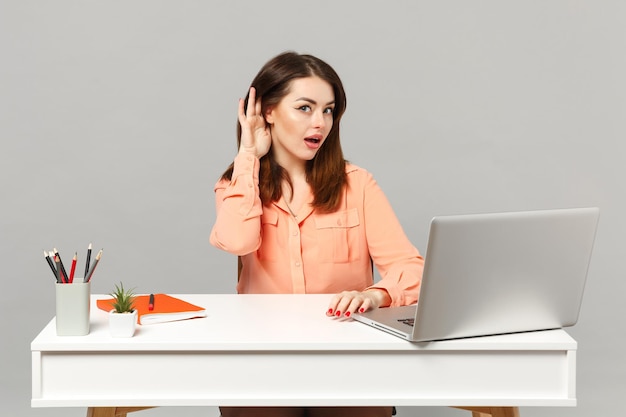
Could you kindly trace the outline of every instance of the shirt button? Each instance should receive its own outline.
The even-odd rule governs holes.
[[[340,226],[341,226],[341,221],[339,218],[337,221],[337,225]]]
[[[250,156],[248,156],[247,159],[248,161],[252,161],[253,158]]]
[[[300,267],[301,263],[300,265],[300,262],[295,262],[295,266],[298,267]]]
[[[297,236],[298,235],[298,231],[293,231],[292,234],[293,236]]]

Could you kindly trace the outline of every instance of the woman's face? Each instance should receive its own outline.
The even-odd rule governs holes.
[[[266,121],[270,126],[272,138],[272,152],[277,162],[283,167],[313,159],[328,135],[333,125],[333,114],[335,97],[332,87],[329,83],[317,77],[307,77],[293,80],[290,85],[289,92],[278,104],[267,110],[266,115]]]

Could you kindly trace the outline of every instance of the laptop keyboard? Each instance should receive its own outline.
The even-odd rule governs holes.
[[[414,325],[414,318],[406,318],[404,319],[398,319],[397,321],[410,326],[413,327]]]

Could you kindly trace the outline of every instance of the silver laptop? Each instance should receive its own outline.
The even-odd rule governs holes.
[[[352,316],[357,320],[411,341],[419,342],[559,328],[573,325],[577,323],[599,216],[599,208],[567,209],[435,217],[431,222],[420,298],[417,305],[377,309]]]

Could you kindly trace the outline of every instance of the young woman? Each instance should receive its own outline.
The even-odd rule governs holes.
[[[277,56],[265,64],[252,82],[247,97],[238,103],[238,154],[215,186],[217,217],[209,239],[213,245],[240,257],[242,263],[237,289],[239,293],[334,293],[326,312],[330,317],[350,317],[353,313],[381,307],[407,305],[418,301],[424,259],[407,238],[388,201],[370,173],[344,160],[339,137],[340,121],[346,107],[346,98],[342,83],[335,71],[323,61],[313,56],[288,52]],[[223,407],[222,416],[390,416],[392,407],[249,408]],[[382,280],[373,283],[372,263],[377,267]]]

